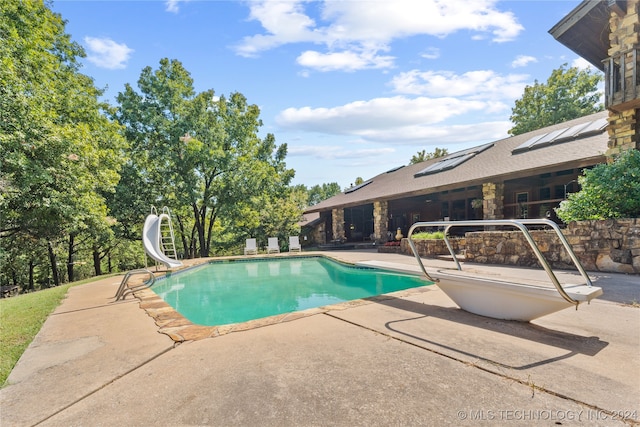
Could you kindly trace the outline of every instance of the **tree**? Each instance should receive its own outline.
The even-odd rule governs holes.
[[[561,202],[560,207],[555,210],[559,218],[566,222],[577,220],[622,218],[635,218],[640,217],[640,151],[632,149],[625,151],[618,155],[612,163],[598,165],[591,169],[585,170],[578,180],[581,187],[580,191],[569,195],[568,200]]]
[[[285,159],[287,151],[286,143],[276,147],[274,135],[268,134],[262,139],[257,136],[261,124],[259,107],[248,103],[245,97],[239,93],[217,97],[212,89],[195,94],[192,77],[179,61],[163,58],[157,71],[148,66],[143,69],[138,83],[139,93],[129,83],[116,99],[120,105],[114,117],[125,127],[125,134],[131,145],[131,166],[134,170],[128,172],[128,177],[149,195],[145,208],[152,204],[171,206],[178,223],[185,255],[195,249],[193,239],[197,240],[197,253],[201,256],[210,256],[214,234],[216,247],[220,249],[230,248],[253,232],[260,225],[262,209],[266,202],[265,198],[286,198],[288,185],[295,172],[286,168]],[[123,188],[119,191],[136,191],[136,188]]]
[[[66,34],[64,21],[41,2],[5,2],[0,21],[0,133],[0,149],[2,156],[0,171],[0,238],[3,246],[16,244],[17,240],[32,237],[31,241],[46,245],[54,282],[57,286],[60,275],[57,268],[60,242],[68,242],[71,259],[75,250],[72,236],[91,233],[94,225],[104,220],[107,208],[101,193],[111,191],[117,182],[125,140],[119,135],[119,126],[109,121],[103,113],[109,107],[97,99],[103,92],[94,86],[92,79],[80,73],[78,59],[85,56],[83,49]]]
[[[337,182],[330,183],[324,183],[320,185],[315,185],[308,189],[305,185],[299,185],[293,188],[302,191],[307,194],[306,206],[312,206],[317,204],[341,192],[341,188]]]
[[[553,70],[545,85],[535,80],[533,86],[526,86],[523,96],[515,102],[510,119],[515,126],[509,130],[509,135],[517,135],[576,118],[601,111],[605,107],[599,102],[602,95],[596,88],[603,78],[602,74],[589,70],[581,70],[576,67],[566,68],[567,64],[563,64],[560,68]]]
[[[440,148],[436,147],[434,151],[426,154],[426,150],[419,151],[416,155],[413,155],[410,161],[410,164],[415,164],[423,162],[432,159],[436,158],[443,157],[449,154],[448,149],[444,148]]]

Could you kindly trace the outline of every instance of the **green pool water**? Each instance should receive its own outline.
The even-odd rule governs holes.
[[[214,262],[173,274],[156,282],[152,288],[161,298],[194,324],[214,326],[236,323],[348,301],[431,284],[418,276],[400,274],[378,269],[357,267],[344,264],[322,257],[301,257],[297,257]]]

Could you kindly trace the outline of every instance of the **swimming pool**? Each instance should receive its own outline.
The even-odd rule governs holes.
[[[414,275],[405,275],[378,269],[352,266],[334,261],[324,257],[295,257],[265,259],[216,261],[173,274],[157,281],[151,289],[183,316],[193,323],[208,326],[217,326],[248,321],[265,317],[359,299],[432,284],[422,278]]]

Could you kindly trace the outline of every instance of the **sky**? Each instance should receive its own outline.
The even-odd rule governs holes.
[[[161,58],[178,59],[191,75],[197,92],[213,89],[218,96],[241,92],[249,102],[260,107],[262,124],[260,137],[272,132],[278,145],[288,144],[287,167],[296,170],[293,184],[315,185],[336,182],[345,189],[359,177],[366,179],[410,162],[412,156],[423,150],[430,154],[437,147],[453,152],[508,137],[512,109],[527,85],[546,82],[552,71],[565,64],[585,68],[588,64],[547,32],[578,4],[580,0],[318,0],[246,0],[142,0],[138,1],[54,0],[50,7],[67,21],[66,32],[87,51],[81,72],[92,77],[99,88],[105,89],[104,99],[113,105],[127,83],[135,87],[143,67],[158,69]]]

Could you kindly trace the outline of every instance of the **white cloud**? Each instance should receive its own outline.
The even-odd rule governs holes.
[[[391,148],[359,149],[358,150],[346,149],[340,146],[293,146],[288,148],[288,156],[303,156],[326,160],[345,159],[361,159],[364,157],[375,157],[384,156],[393,153],[395,150]]]
[[[439,48],[432,47],[425,49],[425,51],[420,56],[426,59],[436,59],[440,57],[440,52]]]
[[[354,71],[362,69],[379,68],[390,68],[393,64],[393,57],[389,56],[380,56],[373,52],[361,52],[349,51],[322,53],[315,51],[304,51],[297,59],[298,64],[303,66],[321,71],[333,71],[337,70],[348,71]]]
[[[424,95],[436,97],[465,97],[469,99],[496,100],[514,100],[521,96],[530,76],[522,74],[501,75],[491,70],[482,70],[470,71],[459,75],[449,71],[428,71],[412,70],[395,76],[390,83],[396,93],[415,95]]]
[[[384,140],[380,135],[394,134],[396,142],[401,143],[406,140],[414,140],[416,131],[454,117],[476,112],[485,112],[497,107],[490,102],[447,98],[431,98],[425,97],[409,98],[398,96],[389,98],[378,98],[367,101],[358,101],[331,108],[316,108],[306,107],[284,109],[275,120],[281,128],[337,135],[347,135],[361,138],[367,141]]]
[[[98,67],[110,69],[122,69],[126,68],[126,64],[134,50],[126,46],[126,44],[119,44],[108,38],[96,38],[87,36],[84,39],[89,52],[86,59]]]
[[[177,13],[179,12],[179,4],[182,2],[187,2],[191,0],[166,0],[165,3],[166,8],[164,9],[168,12]]]
[[[529,63],[533,63],[537,62],[537,58],[536,58],[532,56],[522,55],[518,55],[514,61],[512,61],[511,66],[513,68],[524,67],[528,65]]]
[[[494,42],[512,41],[523,29],[511,12],[504,12],[497,9],[495,0],[458,1],[442,0],[369,0],[364,7],[359,1],[322,1],[320,8],[320,24],[310,17],[305,7],[317,7],[318,3],[301,0],[260,0],[251,2],[249,19],[259,21],[264,29],[264,33],[246,37],[236,47],[236,52],[243,56],[257,56],[260,52],[282,45],[292,43],[314,43],[325,46],[326,52],[308,51],[299,56],[298,61],[301,65],[325,71],[343,69],[351,71],[358,68],[389,67],[393,65],[393,57],[377,55],[379,51],[388,51],[391,43],[394,39],[419,35],[443,37],[458,31],[471,31],[473,35],[491,36]],[[357,65],[350,64],[344,59],[348,56],[355,57]]]
[[[575,67],[581,70],[585,70],[590,69],[594,72],[596,70],[594,66],[589,62],[583,58],[580,57],[571,62],[571,67]]]

